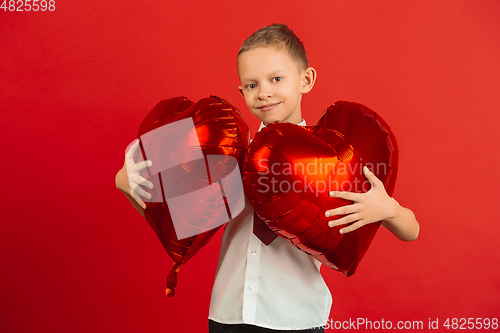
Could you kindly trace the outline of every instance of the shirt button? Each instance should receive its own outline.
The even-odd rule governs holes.
[[[257,251],[253,250],[251,253],[252,256],[257,256]]]
[[[254,289],[254,285],[253,284],[249,284],[248,287],[249,290],[253,290]]]

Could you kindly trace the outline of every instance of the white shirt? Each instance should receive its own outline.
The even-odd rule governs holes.
[[[272,329],[284,330],[303,329],[325,325],[327,321],[332,303],[331,294],[320,273],[321,262],[301,251],[279,236],[267,247],[253,233],[254,210],[247,198],[245,208],[238,216],[227,223],[223,235],[215,281],[212,292],[209,314],[209,319],[225,324],[250,324]],[[298,125],[305,126],[304,120]],[[261,124],[259,132],[265,125]]]

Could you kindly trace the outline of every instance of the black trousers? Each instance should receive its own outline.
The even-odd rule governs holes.
[[[243,324],[223,324],[216,322],[212,320],[209,320],[209,333],[270,333],[274,332],[281,333],[292,333],[296,332],[309,333],[324,333],[324,328],[314,328],[303,330],[275,330],[261,327],[253,325]]]

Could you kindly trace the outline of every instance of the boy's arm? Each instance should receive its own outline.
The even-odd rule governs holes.
[[[418,236],[420,228],[414,214],[410,209],[403,207],[396,203],[396,207],[394,211],[395,212],[393,216],[382,221],[382,225],[387,229],[399,239],[403,241],[411,241],[415,240]]]
[[[347,200],[353,201],[353,204],[336,208],[325,212],[325,216],[347,215],[343,217],[329,222],[330,227],[351,223],[352,224],[340,230],[341,233],[346,233],[357,229],[367,224],[382,221],[384,226],[399,239],[405,241],[411,241],[417,239],[419,232],[419,225],[412,211],[399,205],[395,200],[388,196],[381,181],[365,166],[363,170],[365,175],[372,185],[371,189],[365,193],[337,192],[330,192],[330,196]]]

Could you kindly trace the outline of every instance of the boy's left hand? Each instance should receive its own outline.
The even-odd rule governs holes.
[[[340,219],[329,221],[329,226],[332,227],[354,222],[354,223],[344,228],[340,229],[340,233],[344,234],[350,232],[368,224],[392,218],[395,214],[397,209],[398,203],[389,196],[386,192],[383,183],[365,166],[363,169],[364,174],[372,186],[368,192],[364,193],[342,192],[331,192],[328,194],[332,197],[353,201],[353,204],[348,205],[329,210],[325,212],[325,216],[346,215]]]

